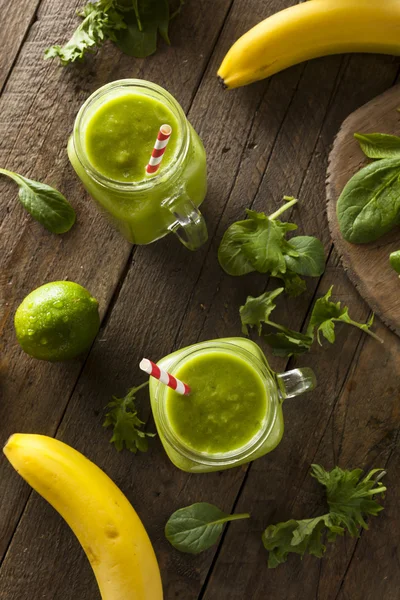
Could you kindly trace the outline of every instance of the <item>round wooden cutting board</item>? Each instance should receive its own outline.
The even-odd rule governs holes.
[[[339,228],[336,213],[337,200],[346,183],[361,168],[371,162],[363,154],[353,133],[384,133],[400,135],[400,114],[397,110],[400,106],[400,86],[396,86],[351,114],[344,122],[335,140],[329,159],[327,186],[327,213],[332,239],[344,267],[349,277],[372,310],[400,337],[400,279],[389,264],[389,253],[400,249],[400,228],[370,244],[354,245],[347,242],[342,238]]]

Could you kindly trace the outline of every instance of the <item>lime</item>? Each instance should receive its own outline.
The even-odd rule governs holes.
[[[16,312],[14,321],[17,338],[23,350],[28,354],[38,359],[50,361],[61,361],[71,359],[87,350],[93,341],[99,329],[100,323],[97,300],[83,287],[76,283],[67,281],[58,281],[45,284],[30,293],[22,302]]]

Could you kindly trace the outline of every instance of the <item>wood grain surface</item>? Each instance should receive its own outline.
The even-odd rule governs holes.
[[[223,91],[214,76],[223,56],[237,37],[266,16],[293,4],[296,0],[189,0],[171,28],[172,47],[162,45],[155,56],[139,61],[123,55],[110,43],[83,64],[65,69],[42,59],[43,48],[66,37],[76,23],[77,0],[42,0],[22,35],[21,14],[31,9],[30,3],[14,0],[18,7],[9,25],[20,38],[6,37],[6,80],[0,99],[0,165],[59,187],[78,211],[77,225],[65,236],[50,235],[22,211],[12,182],[0,180],[0,350],[0,443],[16,430],[54,435],[86,454],[112,477],[135,507],[150,534],[161,568],[166,600],[370,600],[379,595],[387,600],[398,600],[400,517],[398,434],[400,425],[399,362],[400,340],[377,320],[376,331],[386,341],[382,347],[354,327],[339,327],[336,345],[315,349],[295,364],[312,366],[319,381],[316,391],[284,406],[286,433],[277,450],[249,465],[219,473],[195,475],[180,472],[169,462],[157,437],[146,454],[118,453],[109,443],[110,432],[102,430],[103,409],[111,397],[144,380],[136,365],[144,354],[156,360],[175,349],[196,341],[241,334],[238,309],[248,294],[255,295],[277,284],[259,275],[231,279],[218,266],[217,249],[226,226],[243,216],[246,207],[273,212],[286,193],[301,198],[292,215],[301,233],[319,236],[324,244],[328,261],[324,277],[308,281],[308,292],[294,300],[283,299],[276,309],[276,319],[294,328],[304,329],[313,301],[334,284],[334,296],[347,304],[354,319],[368,319],[369,310],[343,271],[331,241],[325,211],[325,175],[330,147],[342,121],[353,111],[392,86],[399,76],[399,60],[386,56],[336,56],[299,65],[265,81],[230,92]],[[167,88],[181,104],[206,145],[210,189],[203,208],[210,234],[207,246],[192,254],[170,236],[148,247],[131,247],[106,223],[84,191],[68,163],[65,147],[78,107],[96,89],[111,80],[135,76],[149,79]],[[99,600],[99,593],[89,565],[76,539],[57,513],[26,485],[2,456],[0,460],[0,600]],[[285,519],[311,517],[325,509],[322,497],[308,473],[312,461],[329,467],[388,467],[385,510],[358,539],[346,537],[329,547],[325,559],[292,557],[276,570],[268,570],[260,533],[269,524]],[[45,282],[65,278],[84,284],[101,302],[102,327],[86,358],[63,364],[47,364],[28,358],[16,344],[12,316],[25,294]],[[214,502],[223,510],[250,511],[253,519],[230,524],[216,546],[197,557],[178,553],[164,540],[164,524],[174,510],[197,501]],[[141,417],[155,430],[145,391],[139,398]],[[274,359],[265,351],[275,369],[291,368],[294,362]]]
[[[337,201],[345,185],[355,173],[370,162],[362,152],[357,141],[354,137],[353,133],[386,133],[399,136],[400,130],[400,114],[398,110],[400,101],[400,86],[395,86],[390,90],[375,98],[346,118],[335,139],[329,159],[327,187],[328,202],[327,212],[331,236],[346,272],[362,296],[377,315],[394,331],[400,336],[400,289],[399,278],[389,264],[389,255],[400,248],[400,237],[398,228],[373,243],[354,245],[344,240],[340,231],[336,214]]]

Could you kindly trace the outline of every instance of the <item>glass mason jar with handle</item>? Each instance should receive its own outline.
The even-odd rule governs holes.
[[[254,460],[273,450],[280,443],[284,430],[282,404],[285,399],[292,398],[314,388],[316,384],[315,374],[310,368],[296,369],[279,375],[272,371],[261,349],[253,342],[244,338],[229,338],[199,343],[172,353],[157,363],[161,368],[178,377],[183,372],[192,373],[191,379],[184,382],[190,386],[200,360],[210,358],[209,366],[216,365],[216,378],[231,377],[224,388],[226,395],[224,402],[225,412],[221,412],[218,396],[221,390],[215,392],[214,400],[215,381],[206,382],[207,374],[203,363],[202,377],[208,398],[201,398],[198,412],[188,412],[189,420],[179,431],[170,405],[180,400],[170,388],[150,377],[150,396],[152,409],[159,436],[169,457],[176,467],[185,471],[201,473],[228,469]],[[243,409],[239,403],[246,401],[239,387],[241,367],[250,368],[253,379],[249,379],[250,403]],[[242,445],[229,449],[229,445],[252,420],[255,428],[249,440]],[[236,361],[230,376],[215,360],[221,354]],[[262,418],[248,414],[264,394],[267,400]],[[180,415],[184,414],[186,403],[191,401],[190,396],[182,396],[177,410]],[[221,431],[227,440],[222,440],[221,452],[215,450]],[[212,452],[205,450],[207,434],[213,437],[211,442]],[[202,419],[208,423],[202,428]],[[202,383],[196,380],[201,388]]]
[[[205,222],[198,208],[205,198],[207,187],[205,150],[199,137],[188,121],[182,109],[172,95],[158,85],[139,79],[127,79],[113,82],[104,86],[91,95],[79,110],[68,145],[68,155],[72,166],[88,192],[102,210],[130,242],[136,244],[148,244],[173,231],[185,246],[192,250],[198,249],[207,239],[207,230]],[[170,142],[171,152],[166,151],[159,169],[155,175],[147,176],[145,171],[158,131],[156,119],[169,118],[174,123]],[[113,169],[108,170],[107,160]],[[117,167],[121,165],[121,177]],[[129,167],[125,173],[125,164]]]

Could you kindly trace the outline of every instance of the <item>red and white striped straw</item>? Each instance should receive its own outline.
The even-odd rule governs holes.
[[[189,395],[191,391],[189,386],[165,371],[159,368],[158,365],[147,359],[143,358],[139,365],[141,370],[142,370],[151,376],[157,379],[161,382],[174,390],[178,393],[182,395]]]
[[[146,173],[151,174],[155,173],[158,169],[162,160],[165,150],[170,138],[172,131],[171,125],[165,124],[160,127],[160,128],[149,162],[146,167]]]

